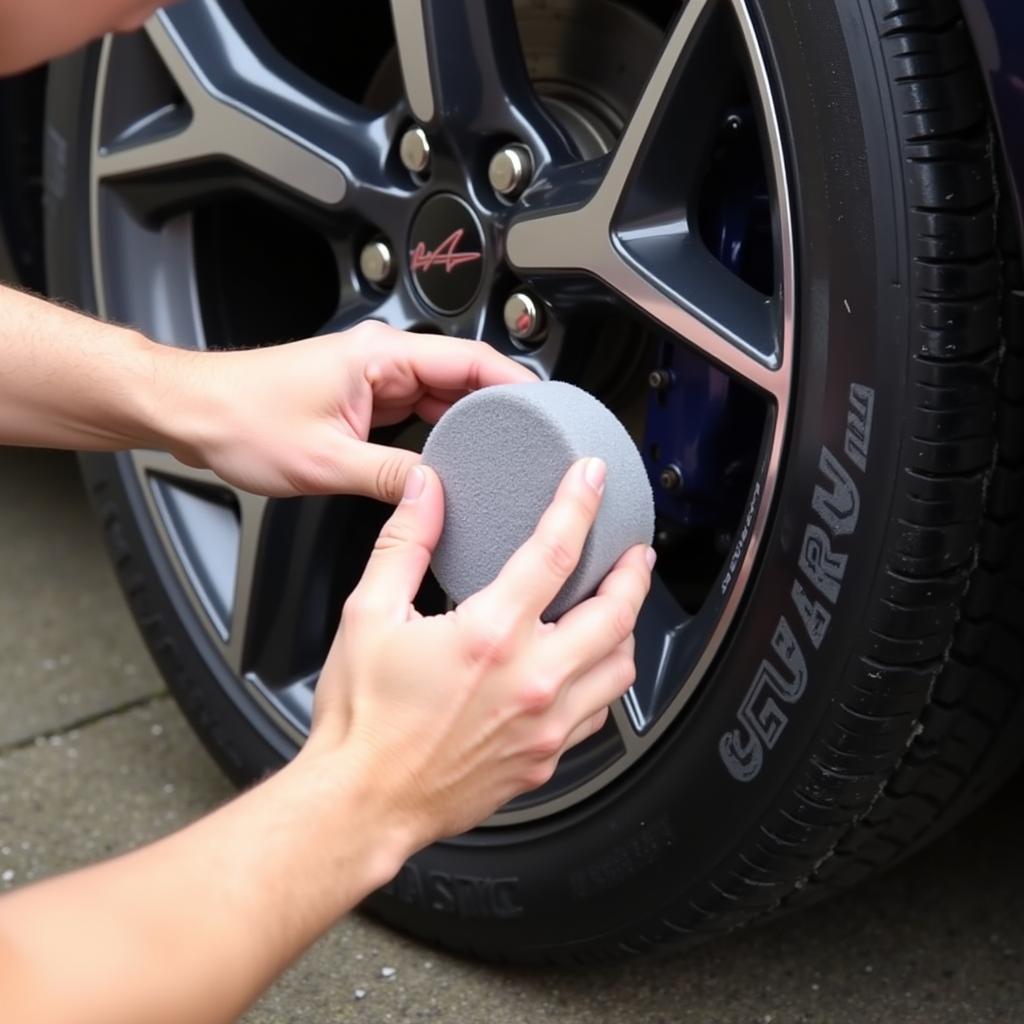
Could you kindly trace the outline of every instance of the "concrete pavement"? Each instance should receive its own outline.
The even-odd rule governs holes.
[[[466,962],[401,938],[358,914],[341,923],[287,974],[245,1018],[247,1024],[435,1021],[444,1024],[647,1022],[717,1022],[721,1024],[1006,1022],[1024,1019],[1024,826],[1022,774],[967,823],[912,861],[836,901],[673,959],[641,961],[591,972],[498,970]],[[164,834],[226,798],[231,792],[166,695],[129,619],[82,497],[72,460],[64,455],[0,451],[0,778],[0,891],[109,855]]]

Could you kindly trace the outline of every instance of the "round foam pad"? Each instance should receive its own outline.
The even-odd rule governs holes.
[[[444,486],[446,507],[443,533],[432,562],[435,577],[457,604],[492,582],[509,557],[530,536],[570,465],[581,457],[598,456],[607,465],[606,491],[577,568],[544,613],[545,620],[555,619],[592,593],[619,557],[633,544],[652,542],[654,523],[653,493],[636,445],[613,413],[589,393],[562,381],[488,387],[459,400],[438,420],[424,447],[423,462],[437,472]]]

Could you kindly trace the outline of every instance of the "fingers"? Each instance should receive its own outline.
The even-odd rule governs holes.
[[[372,340],[367,333],[365,375],[373,390],[375,405],[403,399],[426,392],[445,400],[484,387],[500,384],[536,382],[537,377],[531,370],[501,354],[485,343],[478,341],[402,332],[366,322],[353,330],[372,333]]]
[[[609,714],[609,709],[605,707],[578,725],[569,735],[562,750],[564,753],[599,732],[604,726]]]
[[[381,531],[360,581],[346,602],[345,615],[392,613],[402,622],[408,617],[411,603],[420,586],[441,533],[444,511],[443,491],[439,478],[431,469],[417,466],[409,472],[404,497]]]
[[[636,545],[623,555],[602,582],[595,596],[574,607],[559,620],[548,643],[555,649],[554,659],[558,664],[579,664],[583,670],[595,664],[632,635],[638,615],[650,588],[654,551],[645,545]]]
[[[499,353],[489,345],[477,341],[436,336],[415,335],[411,340],[406,354],[410,366],[419,382],[427,389],[434,392],[476,390],[483,387],[501,384],[536,382],[538,378],[531,370]]]
[[[598,511],[604,487],[606,469],[601,459],[587,458],[574,463],[561,482],[551,503],[541,518],[533,534],[512,556],[492,583],[470,600],[476,604],[512,611],[519,621],[539,618],[557,594],[577,565],[585,542]]]
[[[430,396],[425,396],[414,406],[414,412],[423,420],[429,423],[435,423],[449,409],[453,401],[447,401]]]
[[[635,678],[634,648],[631,637],[611,654],[562,690],[554,704],[531,724],[534,739],[531,745],[534,759],[530,774],[526,780],[530,786],[543,784],[553,773],[561,756],[568,750],[592,736],[603,727],[608,717],[610,705],[621,698]]]
[[[327,482],[324,491],[356,494],[395,504],[401,499],[409,471],[420,462],[420,456],[412,451],[359,441],[344,446],[344,451],[338,454],[339,474],[343,479]]]
[[[623,696],[635,680],[636,673],[633,641],[631,637],[602,660],[580,676],[564,690],[559,701],[557,713],[565,724],[570,737],[586,722]]]

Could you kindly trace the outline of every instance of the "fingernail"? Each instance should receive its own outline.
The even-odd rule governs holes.
[[[404,502],[414,502],[419,498],[423,491],[426,480],[425,472],[418,466],[411,468],[407,475],[402,500]]]
[[[646,552],[646,559],[649,569],[653,571],[657,560],[657,554],[653,547],[648,546]]]
[[[588,485],[598,494],[602,494],[604,489],[606,477],[606,466],[603,460],[593,457],[587,460],[584,469],[584,477]]]

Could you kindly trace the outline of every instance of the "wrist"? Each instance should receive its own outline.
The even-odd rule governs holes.
[[[341,870],[358,879],[359,900],[392,880],[408,858],[420,848],[416,827],[407,815],[388,801],[381,785],[381,770],[347,744],[328,749],[311,740],[282,772],[311,799],[324,841],[333,849]]]
[[[181,461],[194,466],[206,465],[202,455],[215,431],[215,425],[222,414],[214,385],[216,357],[211,354],[147,341],[150,371],[141,406],[141,432],[147,446],[169,452]]]
[[[50,400],[58,419],[62,414],[67,420],[69,433],[74,435],[73,445],[87,451],[159,446],[155,433],[157,419],[160,357],[164,348],[134,329],[83,319],[81,346],[90,352],[91,363],[96,369],[89,389],[83,389],[81,401],[70,409],[58,394]]]

